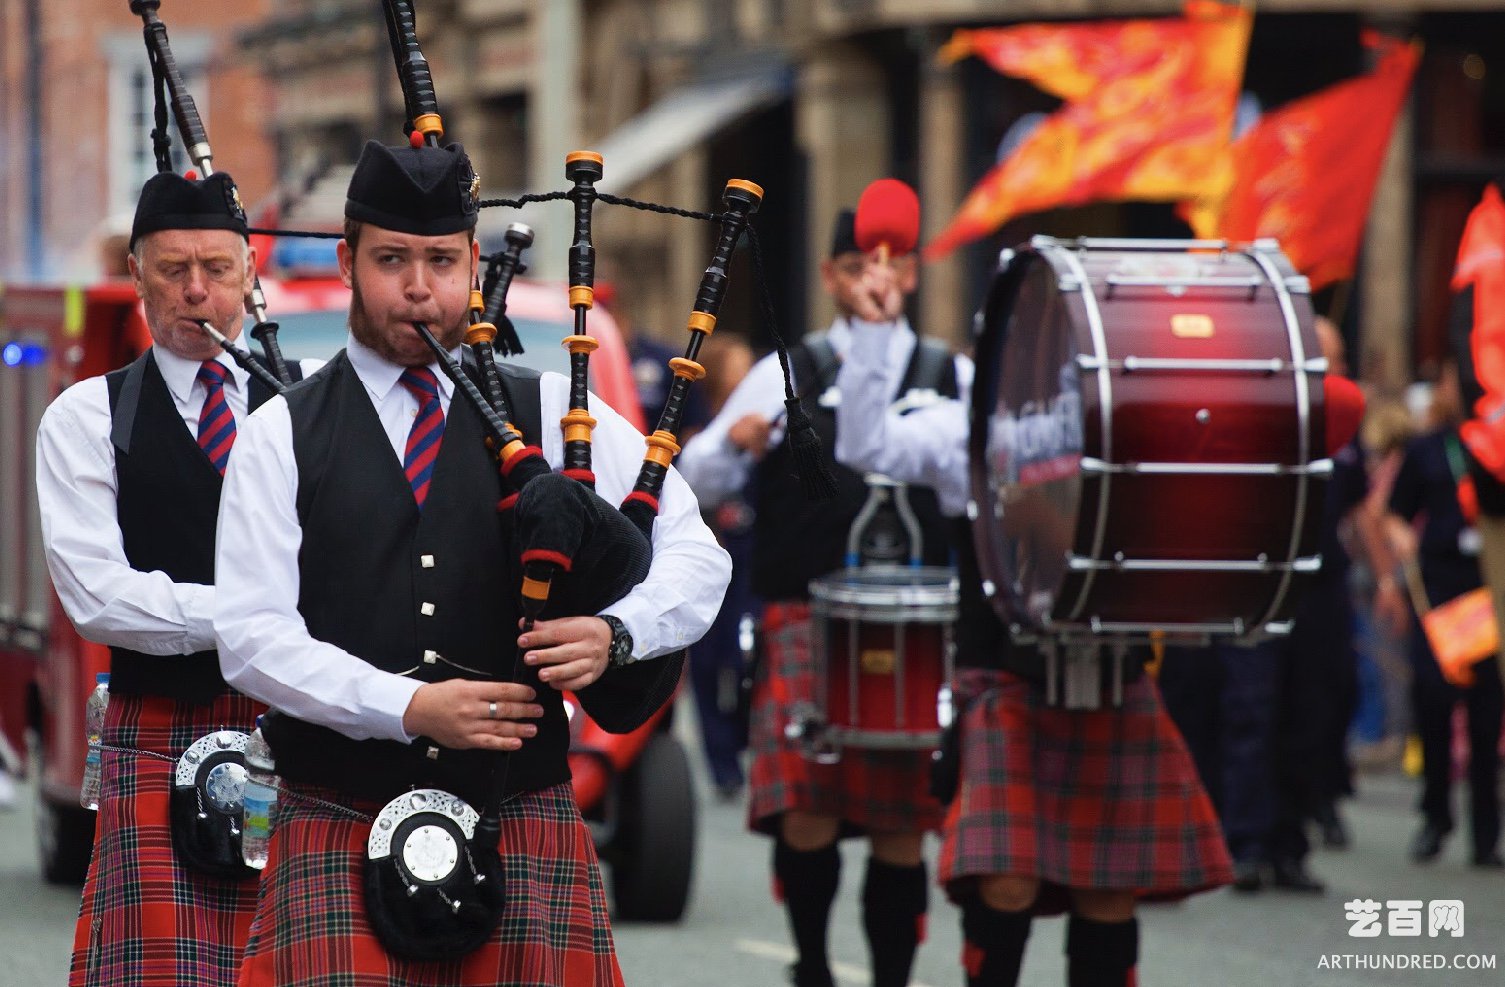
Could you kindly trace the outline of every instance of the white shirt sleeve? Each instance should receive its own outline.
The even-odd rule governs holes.
[[[212,621],[214,588],[208,585],[175,582],[162,571],[142,572],[132,567],[126,556],[117,516],[117,491],[107,381],[98,376],[69,387],[45,412],[39,425],[36,448],[36,478],[45,558],[60,601],[81,636],[91,641],[154,655],[186,655],[214,648]]]
[[[770,447],[783,440],[782,422],[785,412],[782,370],[776,354],[769,354],[758,361],[733,391],[715,418],[685,445],[677,461],[677,468],[705,507],[714,507],[742,490],[748,480],[755,461],[751,453],[738,448],[728,440],[728,431],[737,421],[750,414],[757,414],[778,425],[770,434]]]
[[[691,645],[705,634],[719,611],[731,574],[731,561],[703,521],[695,495],[677,470],[672,467],[666,476],[652,538],[653,557],[647,578],[620,600],[602,609],[621,620],[632,637],[635,658],[653,658]],[[592,446],[592,466],[599,496],[618,507],[635,484],[647,446],[641,433],[594,394],[590,394],[590,413],[597,419]],[[569,379],[550,373],[541,378],[541,399],[545,456],[556,469],[562,464],[563,439],[558,428],[548,427],[568,410]]]
[[[837,411],[836,460],[855,469],[880,473],[900,482],[928,486],[936,490],[943,513],[955,516],[964,512],[968,498],[968,398],[973,375],[970,359],[956,357],[960,399],[943,399],[903,415],[890,411],[889,402],[904,368],[885,358],[890,351],[890,335],[901,330],[890,324],[870,324],[852,319],[853,342],[836,380],[842,398]]]
[[[402,717],[421,682],[388,673],[335,646],[312,638],[297,607],[300,588],[298,557],[302,534],[296,510],[297,466],[293,453],[291,419],[285,400],[273,398],[241,425],[224,481],[217,538],[215,630],[218,640],[222,674],[232,687],[293,716],[330,727],[354,739],[412,740],[402,727]]]

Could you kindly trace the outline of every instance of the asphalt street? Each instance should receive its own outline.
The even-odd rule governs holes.
[[[1330,883],[1325,896],[1268,891],[1249,896],[1225,890],[1175,904],[1145,907],[1140,983],[1146,987],[1298,987],[1371,987],[1375,985],[1496,985],[1505,981],[1499,965],[1505,945],[1505,873],[1476,871],[1466,864],[1466,841],[1458,833],[1439,862],[1422,868],[1407,861],[1404,848],[1415,826],[1412,780],[1396,773],[1362,775],[1358,797],[1344,806],[1355,840],[1348,851],[1317,850],[1311,868]],[[767,876],[768,842],[744,830],[744,805],[703,794],[694,897],[685,920],[675,925],[618,924],[616,934],[622,968],[629,985],[748,987],[783,983],[791,954],[781,912],[770,899]],[[45,885],[36,864],[28,791],[15,811],[0,813],[0,987],[47,987],[64,983],[79,890]],[[869,983],[857,905],[865,850],[855,842],[844,848],[842,888],[833,922],[832,955],[839,982],[848,987]],[[929,937],[916,964],[914,987],[960,985],[958,913],[937,893],[932,902]],[[1064,984],[1061,920],[1036,922],[1023,972],[1025,984]],[[1442,901],[1461,902],[1461,936],[1428,934],[1429,905]],[[1346,902],[1377,902],[1377,937],[1355,937]],[[1408,935],[1407,916],[1419,914],[1420,934]],[[686,708],[684,739],[694,741]],[[1418,901],[1414,912],[1394,902]]]

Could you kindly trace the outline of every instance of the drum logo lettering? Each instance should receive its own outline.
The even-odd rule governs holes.
[[[1083,448],[1083,436],[1080,394],[1069,389],[1052,397],[1047,401],[1032,401],[1024,404],[1017,415],[1007,414],[996,420],[998,443],[995,453],[1003,467],[1002,474],[1010,484],[1035,485],[1075,475],[1078,470]]]
[[[1173,335],[1179,338],[1203,339],[1214,337],[1215,332],[1214,322],[1210,316],[1200,313],[1172,314],[1170,322]]]
[[[893,675],[897,657],[892,649],[864,649],[860,656],[860,666],[863,673],[873,675]]]

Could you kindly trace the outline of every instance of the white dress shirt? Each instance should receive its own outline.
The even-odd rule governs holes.
[[[312,638],[298,609],[301,530],[296,509],[298,482],[290,412],[285,400],[273,399],[246,420],[240,430],[223,492],[217,545],[215,625],[222,672],[231,686],[293,716],[332,728],[354,739],[413,740],[403,729],[402,717],[421,682],[386,672],[337,647]],[[621,620],[633,637],[635,656],[649,659],[690,645],[706,632],[718,611],[731,574],[731,562],[702,521],[693,493],[673,468],[666,477],[653,534],[653,558],[647,579],[605,610]],[[597,492],[611,504],[620,504],[635,483],[646,447],[642,434],[593,394],[589,411],[597,419],[592,450]],[[400,465],[418,402],[398,381],[402,370],[350,337],[345,352],[374,406]],[[563,438],[555,423],[569,410],[569,380],[547,372],[541,379],[542,452],[553,468],[563,463]],[[432,363],[439,385],[441,406],[448,415],[453,383]]]
[[[47,408],[39,424],[36,448],[36,476],[45,557],[60,601],[82,637],[92,641],[154,655],[186,655],[214,648],[215,642],[212,625],[214,587],[195,583],[176,583],[162,571],[139,572],[127,561],[117,517],[117,483],[107,380],[100,375],[72,385]],[[174,404],[191,436],[196,438],[198,421],[207,391],[197,376],[202,362],[184,359],[154,344],[154,357]],[[239,427],[248,415],[248,374],[222,351],[215,359],[230,370],[222,390]],[[302,361],[305,375],[317,370],[323,361]]]
[[[901,323],[873,324],[852,320],[849,348],[835,383],[843,398],[837,408],[836,460],[854,469],[880,473],[899,482],[933,487],[943,513],[957,517],[965,511],[968,498],[968,409],[974,370],[971,360],[959,354],[956,358],[959,398],[941,398],[901,415],[890,403],[906,365],[892,360],[895,339],[911,339],[913,334],[901,330]]]

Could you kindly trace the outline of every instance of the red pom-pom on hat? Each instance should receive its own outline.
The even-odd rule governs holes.
[[[870,184],[861,195],[856,211],[854,233],[858,248],[864,252],[876,251],[885,244],[890,254],[903,255],[915,250],[920,232],[920,207],[917,195],[910,186],[896,179],[880,179]]]

